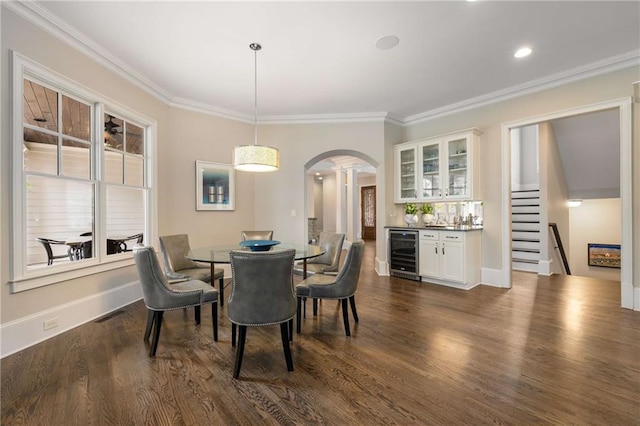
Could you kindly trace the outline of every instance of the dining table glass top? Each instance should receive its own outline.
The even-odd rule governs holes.
[[[244,248],[237,244],[228,244],[226,245],[216,245],[207,247],[203,247],[190,250],[186,256],[188,258],[195,261],[211,263],[230,263],[230,258],[229,253],[232,251],[252,251],[248,248]],[[263,251],[263,253],[272,252],[278,252],[290,249],[295,249],[295,260],[305,260],[320,256],[325,253],[324,249],[318,246],[305,244],[300,244],[282,243],[271,247],[268,251]]]

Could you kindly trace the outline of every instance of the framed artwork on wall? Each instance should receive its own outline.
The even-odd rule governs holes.
[[[618,244],[602,244],[588,243],[588,265],[601,267],[620,268],[621,266],[621,261],[620,252],[621,246]]]
[[[235,210],[235,171],[231,165],[225,164],[201,161],[196,161],[196,210]]]

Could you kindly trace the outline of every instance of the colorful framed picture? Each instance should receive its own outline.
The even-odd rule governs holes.
[[[621,258],[620,254],[621,246],[618,244],[600,244],[588,243],[588,265],[591,266],[617,268],[621,268]]]
[[[196,210],[235,210],[235,171],[231,165],[201,161],[196,161]]]

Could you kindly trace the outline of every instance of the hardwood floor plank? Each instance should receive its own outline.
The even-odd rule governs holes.
[[[390,277],[379,277],[373,270],[373,246],[368,242],[356,300],[360,322],[355,324],[350,314],[351,337],[345,337],[340,306],[335,301],[323,300],[315,318],[309,306],[301,334],[296,334],[290,346],[295,370],[287,373],[278,327],[252,327],[248,330],[244,359],[239,381],[232,378],[236,350],[230,346],[230,324],[224,307],[219,312],[220,341],[212,342],[211,317],[203,314],[200,326],[194,325],[193,310],[166,312],[156,358],[148,358],[149,344],[142,339],[146,322],[146,309],[141,301],[1,360],[1,423],[9,425],[63,425],[300,424],[362,425],[541,424],[637,425],[640,413],[640,313],[620,308],[620,285],[615,282],[563,276],[540,277],[529,273],[514,273],[514,286],[509,290],[484,286],[465,291]]]

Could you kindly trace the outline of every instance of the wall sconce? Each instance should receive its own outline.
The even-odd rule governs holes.
[[[583,202],[583,200],[579,199],[571,199],[569,200],[568,201],[568,206],[571,207],[576,207],[580,206]]]

